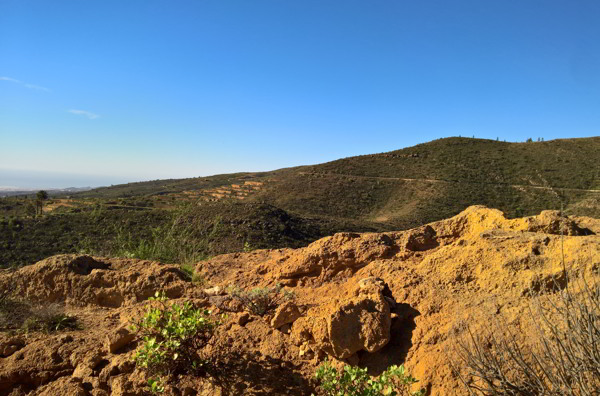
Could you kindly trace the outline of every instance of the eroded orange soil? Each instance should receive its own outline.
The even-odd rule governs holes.
[[[0,333],[0,395],[143,395],[146,377],[130,361],[137,345],[133,340],[110,352],[120,337],[117,331],[145,313],[146,299],[159,289],[175,300],[189,300],[218,312],[227,310],[229,314],[204,354],[221,359],[220,368],[207,377],[173,377],[165,392],[175,395],[273,395],[278,394],[307,395],[315,391],[314,371],[324,358],[368,367],[371,374],[378,374],[390,364],[404,364],[430,395],[466,395],[449,365],[454,346],[468,324],[472,330],[488,327],[500,318],[522,335],[525,343],[530,329],[529,291],[551,289],[553,278],[566,287],[561,256],[569,270],[586,276],[589,283],[599,282],[600,256],[600,220],[585,218],[565,218],[550,210],[533,217],[509,220],[498,211],[474,205],[455,217],[410,230],[399,232],[357,234],[343,233],[321,239],[302,249],[263,250],[219,256],[196,265],[207,284],[200,286],[187,281],[177,266],[145,261],[66,255],[52,257],[14,272],[0,272],[0,287],[32,302],[65,304],[66,310],[80,318],[84,329],[47,335]],[[249,315],[224,292],[230,284],[243,288],[273,286],[278,283],[296,295],[293,305],[277,315],[264,317]]]

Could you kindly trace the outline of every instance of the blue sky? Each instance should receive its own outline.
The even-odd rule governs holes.
[[[0,185],[15,184],[25,170],[43,181],[70,185],[66,179],[83,186],[87,176],[93,185],[173,177],[187,177],[239,171],[254,171],[321,162],[354,155],[388,151],[447,136],[461,135],[520,142],[529,137],[560,138],[600,135],[600,1],[512,1],[506,0],[440,1],[329,0],[63,1],[0,0],[0,171]]]

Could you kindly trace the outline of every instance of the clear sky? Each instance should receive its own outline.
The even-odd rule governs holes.
[[[447,136],[465,136],[516,141],[534,138],[586,137],[600,134],[600,1],[557,0],[437,0],[198,0],[190,1],[160,0],[0,0],[0,185],[34,184],[31,174],[49,183],[93,185],[162,178],[198,176],[238,171],[257,171],[326,161],[354,155],[388,151]]]

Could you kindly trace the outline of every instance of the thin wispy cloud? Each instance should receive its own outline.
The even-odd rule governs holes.
[[[87,111],[83,110],[72,109],[68,110],[69,113],[77,115],[86,117],[89,119],[96,119],[100,117],[100,116],[94,113]]]
[[[43,91],[48,92],[52,92],[48,88],[41,86],[33,84],[26,83],[16,79],[9,77],[4,76],[0,76],[0,81],[5,81],[18,84],[23,86],[26,88],[30,89]]]
[[[6,81],[16,83],[21,83],[20,81],[9,77],[1,76],[0,77],[0,81]]]
[[[30,89],[39,90],[47,92],[49,92],[51,91],[47,88],[42,86],[31,84],[24,84],[25,87]]]

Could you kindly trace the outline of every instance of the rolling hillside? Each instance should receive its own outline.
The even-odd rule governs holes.
[[[152,236],[152,229],[169,227],[185,231],[188,242],[202,247],[195,258],[251,248],[300,247],[320,237],[341,231],[385,231],[406,229],[455,215],[469,206],[478,204],[501,210],[509,217],[537,214],[544,209],[563,209],[567,214],[600,217],[600,137],[579,139],[565,139],[542,142],[514,143],[468,138],[446,138],[391,152],[346,158],[322,164],[282,169],[270,172],[229,174],[198,178],[148,181],[95,189],[71,195],[69,200],[54,200],[53,210],[43,219],[19,218],[19,205],[25,204],[17,199],[1,201],[0,211],[17,217],[10,225],[7,219],[0,223],[3,245],[0,250],[0,264],[6,266],[27,264],[51,254],[89,250],[107,254],[123,254],[123,243],[131,250]],[[117,228],[122,236],[117,250],[108,235]],[[185,214],[174,217],[187,202]]]
[[[560,209],[561,202],[567,212],[598,215],[598,208],[594,206],[600,186],[600,137],[592,138],[555,140],[546,142],[514,143],[465,138],[446,138],[392,152],[346,158],[323,164],[290,168],[261,173],[243,173],[191,179],[165,180],[128,184],[84,192],[77,196],[107,198],[129,196],[176,195],[186,192],[190,195],[207,199],[240,198],[270,203],[282,209],[304,215],[373,222],[385,227],[409,227],[423,221],[433,221],[455,214],[470,204],[481,204],[501,209],[510,216],[536,213],[544,209]],[[258,188],[245,191],[244,195],[236,194],[236,186],[242,186],[246,183],[260,184]],[[582,206],[582,201],[590,203]]]

